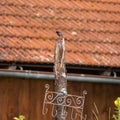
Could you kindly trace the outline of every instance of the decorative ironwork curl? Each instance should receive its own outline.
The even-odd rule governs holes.
[[[54,94],[50,92],[48,92],[46,96],[46,100],[48,101],[52,101],[54,98]]]
[[[76,99],[76,102],[77,106],[81,106],[83,98],[79,97]]]
[[[83,96],[84,96],[88,93],[87,92],[85,89],[83,92]]]
[[[87,91],[83,91],[83,95],[81,96],[79,96],[68,94],[65,96],[64,97],[63,93],[59,92],[48,91],[50,87],[47,83],[45,86],[46,90],[44,100],[42,113],[45,114],[43,115],[47,114],[48,110],[45,105],[50,104],[52,105],[52,115],[53,117],[57,116],[58,112],[59,111],[55,110],[55,106],[57,105],[59,106],[63,106],[64,108],[65,109],[61,112],[63,112],[62,114],[66,116],[67,116],[66,107],[70,108],[72,109],[71,114],[71,120],[75,120],[78,116],[80,116],[80,120],[85,120],[83,116],[83,112],[84,106],[85,96],[87,93]],[[75,111],[79,111],[79,115],[78,112]]]
[[[67,97],[66,100],[66,105],[69,106],[72,104],[72,99],[69,97]]]
[[[49,90],[50,86],[49,84],[45,84],[46,92]]]
[[[58,105],[59,104],[63,105],[65,100],[63,96],[58,96],[56,100],[58,101],[56,101]]]

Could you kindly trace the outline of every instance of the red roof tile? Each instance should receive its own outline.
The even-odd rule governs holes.
[[[66,63],[73,64],[91,65],[102,66],[109,66],[120,67],[120,7],[120,0],[58,0],[32,0],[34,1],[28,0],[1,0],[0,3],[0,62],[5,61],[10,62],[8,61],[25,62],[44,62],[49,63],[53,62],[54,58],[54,47],[58,37],[55,33],[56,30],[60,30],[64,35],[66,42]]]

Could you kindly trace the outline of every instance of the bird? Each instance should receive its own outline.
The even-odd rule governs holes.
[[[111,70],[110,68],[106,69],[102,74],[102,75],[107,76],[111,76],[112,71]]]
[[[12,63],[8,68],[8,70],[16,70],[17,69],[17,65],[14,63]]]
[[[63,37],[63,35],[60,31],[56,31],[56,33],[59,37]]]

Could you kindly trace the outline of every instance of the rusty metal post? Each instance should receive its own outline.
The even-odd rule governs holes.
[[[65,61],[65,43],[64,39],[62,35],[63,34],[57,31],[57,33],[59,37],[59,39],[56,45],[55,50],[54,64],[55,80],[55,92],[59,92],[63,93],[64,98],[67,94],[67,84],[66,73],[66,69],[64,61]],[[55,120],[65,120],[66,118],[66,110],[64,106],[62,106],[56,105],[54,109],[57,113],[54,119]]]

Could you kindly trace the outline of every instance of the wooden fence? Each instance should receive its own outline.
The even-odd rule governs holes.
[[[50,89],[53,90],[54,90],[54,81],[40,80],[23,79],[13,78],[0,78],[0,120],[13,120],[14,115],[15,116],[19,116],[21,114],[25,115],[26,119],[27,120],[53,120],[52,116],[51,115],[51,106],[49,106],[49,110],[47,114],[46,115],[42,115],[42,110],[44,97],[45,89],[45,84],[50,84]],[[120,85],[103,84],[89,83],[72,82],[68,82],[67,89],[68,87],[68,93],[70,94],[79,95],[81,94],[83,90],[87,90],[87,94],[86,96],[85,103],[84,114],[87,114],[87,120],[94,120],[93,117],[92,110],[95,110],[93,103],[95,102],[98,108],[100,115],[100,120],[108,120],[109,107],[110,108],[111,106],[111,118],[114,109],[114,105],[113,101],[119,96],[120,96]],[[70,113],[69,115],[70,110],[68,110],[68,115],[67,120],[70,120]]]

